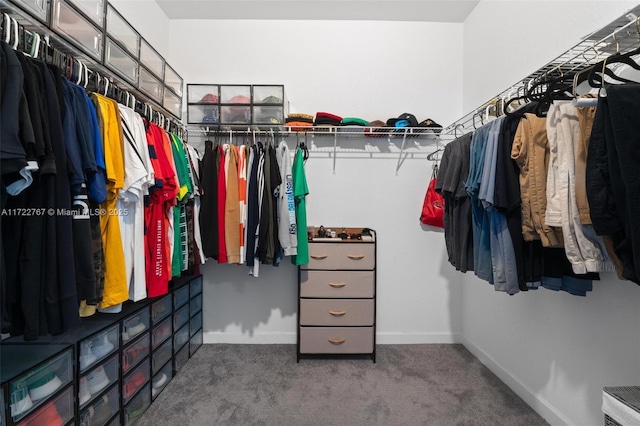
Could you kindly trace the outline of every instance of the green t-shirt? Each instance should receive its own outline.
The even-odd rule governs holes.
[[[307,230],[306,203],[305,197],[309,194],[304,167],[304,163],[302,151],[299,147],[294,157],[292,169],[293,192],[295,203],[296,226],[297,232],[297,255],[291,257],[291,260],[294,265],[303,265],[308,263],[309,257]]]
[[[184,259],[188,256],[188,243],[185,204],[193,191],[193,186],[190,178],[188,161],[186,157],[186,153],[180,139],[175,135],[171,134],[170,136],[174,162],[180,189],[178,196],[178,204],[173,207],[174,225],[174,250],[172,258],[172,276],[176,277],[181,275],[181,271],[185,270],[187,266]]]

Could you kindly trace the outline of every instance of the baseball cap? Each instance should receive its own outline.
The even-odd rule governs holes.
[[[396,118],[392,118],[388,119],[386,123],[388,127],[404,128],[405,127],[414,127],[418,126],[418,122],[416,117],[412,114],[408,113],[404,113]]]
[[[114,344],[109,340],[107,332],[103,336],[99,336],[92,340],[92,349],[94,354],[99,358],[103,357],[109,353],[114,349]]]
[[[109,385],[110,381],[102,365],[101,365],[87,375],[87,382],[89,390],[92,394],[96,394],[107,386]]]
[[[271,95],[272,96],[268,96],[262,100],[262,103],[274,103],[281,104],[282,102],[283,101],[279,98],[275,96]]]
[[[213,94],[206,94],[200,101],[200,102],[205,103],[218,103],[218,96]]]
[[[29,395],[33,401],[36,401],[44,398],[50,395],[56,391],[62,384],[61,379],[54,373],[52,372],[45,375],[40,379],[34,382],[30,388],[29,386]]]

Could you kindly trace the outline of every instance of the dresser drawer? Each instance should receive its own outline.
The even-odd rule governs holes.
[[[374,271],[303,271],[300,272],[300,296],[314,298],[368,298],[374,296]]]
[[[338,261],[338,243],[309,243],[309,262],[305,265],[300,266],[301,269],[310,269],[333,270],[337,269]]]
[[[373,348],[374,334],[373,327],[300,327],[300,353],[315,354],[348,354],[373,353]]]
[[[301,265],[301,269],[336,270],[373,270],[375,266],[375,248],[374,244],[366,243],[330,243],[309,243],[309,263],[305,265]]]
[[[300,325],[353,326],[372,326],[374,321],[374,303],[373,299],[363,299],[365,300],[353,299],[344,300],[338,299],[300,299]]]
[[[337,269],[342,270],[373,270],[375,266],[375,249],[374,244],[362,243],[346,243],[338,245]]]

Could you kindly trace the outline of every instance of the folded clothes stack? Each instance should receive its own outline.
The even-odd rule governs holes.
[[[301,113],[290,113],[285,120],[285,125],[290,128],[294,131],[301,131],[312,130],[314,119],[312,115]]]
[[[314,124],[317,126],[341,126],[342,117],[337,115],[326,112],[317,112]]]
[[[341,125],[344,126],[361,126],[363,127],[368,125],[369,123],[368,121],[360,118],[350,117],[346,117],[341,120]]]

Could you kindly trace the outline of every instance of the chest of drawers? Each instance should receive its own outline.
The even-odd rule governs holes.
[[[372,231],[372,239],[366,240],[333,238],[309,243],[309,263],[299,267],[299,280],[297,354],[297,362],[303,355],[370,355],[375,363],[376,293],[376,233]],[[360,232],[363,228],[346,228],[347,232],[352,233]]]

